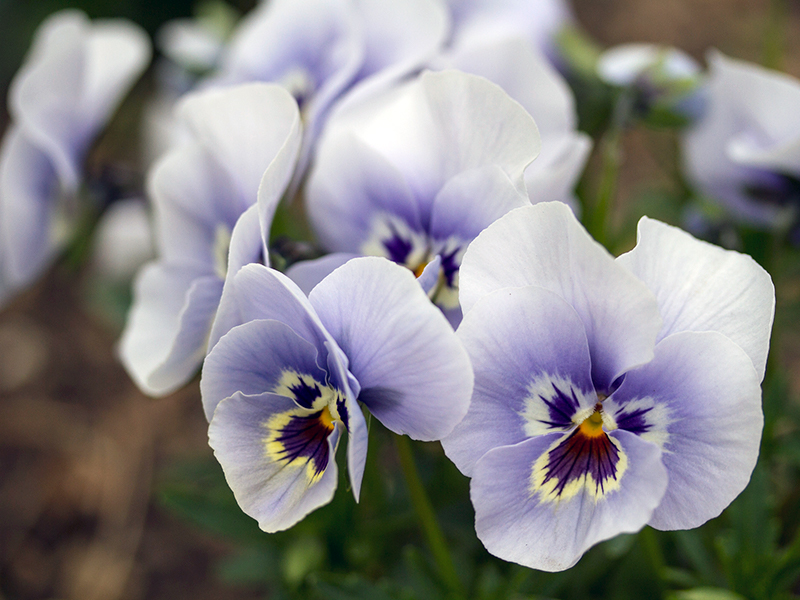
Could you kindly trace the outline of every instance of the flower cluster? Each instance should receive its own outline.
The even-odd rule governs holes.
[[[576,186],[593,144],[578,128],[576,101],[558,66],[556,35],[572,18],[561,1],[487,0],[273,0],[261,3],[235,27],[228,42],[196,59],[210,69],[173,107],[171,142],[145,176],[159,255],[136,276],[133,302],[119,346],[119,358],[138,387],[149,396],[169,395],[201,372],[200,389],[212,447],[239,504],[266,532],[286,529],[332,499],[338,480],[335,454],[343,434],[347,435],[346,464],[352,493],[359,498],[368,444],[367,411],[394,433],[428,441],[441,440],[447,457],[470,479],[477,534],[491,554],[543,571],[567,569],[593,544],[627,531],[695,528],[720,513],[746,486],[757,459],[762,429],[761,394],[775,304],[772,280],[750,256],[711,245],[660,221],[641,219],[636,247],[615,259],[581,227]],[[0,298],[32,281],[59,249],[56,233],[66,199],[76,197],[86,150],[150,55],[139,31],[118,23],[93,23],[69,11],[45,22],[11,92],[12,123],[0,155]],[[657,108],[697,119],[684,138],[686,170],[700,189],[746,216],[771,224],[796,212],[799,186],[798,83],[714,54],[704,91],[696,96],[700,66],[677,51],[636,45],[597,56],[597,81],[644,116]],[[315,239],[311,250],[287,257],[272,237],[277,211],[293,214],[304,210]],[[702,112],[685,111],[688,96],[704,99]],[[190,45],[171,53],[192,63]]]

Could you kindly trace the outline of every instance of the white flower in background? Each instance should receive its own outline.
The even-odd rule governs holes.
[[[552,48],[554,35],[573,19],[568,3],[564,0],[446,0],[449,7],[453,24],[449,46],[454,49],[510,37],[522,37],[535,48],[548,54]]]
[[[718,201],[742,222],[757,226],[785,226],[797,219],[800,203],[800,81],[788,75],[727,57],[718,52],[709,54],[709,74],[706,89],[705,115],[683,138],[684,168],[690,180],[707,196]]]
[[[220,70],[210,84],[240,83],[247,81],[266,81],[280,83],[294,96],[300,106],[304,123],[304,144],[299,162],[298,177],[302,176],[313,145],[333,104],[347,91],[356,92],[356,86],[364,93],[370,89],[383,87],[420,68],[434,56],[446,39],[449,23],[445,7],[435,0],[272,0],[261,3],[241,21],[222,57]]]
[[[113,281],[129,282],[141,266],[154,257],[153,239],[148,208],[144,200],[137,198],[130,198],[115,202],[105,211],[98,224],[94,236],[93,264],[98,274]]]
[[[539,152],[540,140],[534,120],[497,85],[474,75],[453,71],[427,72],[403,85],[337,113],[329,123],[320,144],[306,190],[306,206],[309,219],[323,248],[338,254],[294,266],[288,272],[306,291],[337,265],[354,255],[381,255],[412,270],[455,326],[461,318],[457,295],[459,262],[469,242],[493,221],[511,209],[528,204],[522,172]]]
[[[619,45],[608,49],[600,56],[597,67],[598,75],[607,83],[620,87],[626,87],[634,84],[644,76],[656,81],[675,81],[696,78],[700,72],[699,64],[686,53],[676,48],[659,46],[650,44],[633,43]]]
[[[520,37],[512,36],[497,40],[485,40],[462,46],[436,59],[432,68],[454,68],[484,77],[496,84],[522,105],[535,120],[541,136],[541,150],[539,156],[527,168],[524,176],[528,194],[532,203],[547,201],[562,201],[571,205],[574,211],[578,206],[573,190],[587,160],[592,145],[590,136],[577,131],[577,116],[572,92],[563,78],[550,64],[544,55]]]
[[[150,395],[164,395],[183,385],[196,373],[206,353],[211,328],[229,268],[235,272],[245,263],[267,261],[265,244],[276,207],[294,171],[301,138],[300,118],[295,100],[279,85],[253,83],[235,87],[208,90],[187,96],[178,107],[178,118],[190,134],[190,140],[178,145],[160,159],[149,174],[148,189],[156,210],[156,238],[160,259],[146,266],[136,279],[134,303],[120,343],[120,359],[141,390]]]
[[[0,298],[31,283],[48,265],[70,233],[71,218],[77,210],[75,197],[82,180],[85,155],[94,138],[107,122],[122,98],[150,61],[149,39],[138,26],[124,20],[99,20],[92,22],[80,11],[66,10],[50,16],[37,30],[31,50],[11,84],[9,98],[11,124],[5,134],[0,155]]]

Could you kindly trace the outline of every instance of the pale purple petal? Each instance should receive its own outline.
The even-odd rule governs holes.
[[[320,143],[314,167],[310,176],[306,194],[307,213],[320,242],[326,249],[336,252],[360,253],[364,243],[375,226],[375,221],[386,215],[391,215],[402,219],[412,229],[418,230],[422,227],[419,208],[402,174],[379,153],[354,135],[346,132],[339,135],[324,136]]]
[[[689,55],[677,48],[640,43],[629,43],[615,46],[602,53],[597,64],[597,72],[601,79],[610,84],[623,87],[634,84],[639,77],[650,70],[655,69],[658,76],[672,80],[684,79],[696,77],[700,71],[698,63]]]
[[[750,357],[760,377],[764,376],[775,305],[775,292],[770,276],[750,256],[723,249],[696,239],[679,229],[643,216],[639,223],[637,247],[616,260],[649,286],[656,296],[664,323],[658,340],[681,331],[719,331],[745,350]]]
[[[543,137],[541,153],[526,170],[524,176],[525,183],[531,203],[558,201],[569,204],[574,213],[580,206],[574,194],[574,190],[588,160],[592,147],[592,139],[582,132],[569,132],[563,135]]]
[[[433,202],[429,232],[433,239],[444,240],[453,236],[468,243],[494,221],[511,210],[529,204],[527,196],[519,191],[502,169],[496,165],[488,165],[463,172],[450,179],[441,189]]]
[[[788,207],[756,200],[748,194],[748,187],[771,184],[767,178],[777,172],[796,176],[800,175],[800,118],[796,109],[800,96],[800,82],[785,74],[767,70],[759,66],[728,58],[716,51],[709,55],[710,73],[706,91],[706,114],[683,138],[684,169],[689,177],[705,194],[720,200],[739,218],[761,225],[777,225],[787,220]]]
[[[233,292],[233,278],[243,266],[253,263],[262,264],[269,267],[268,252],[262,234],[257,205],[252,205],[238,219],[232,233],[228,253],[227,269],[219,305],[229,306],[233,300],[229,297]],[[223,315],[217,314],[209,334],[207,352],[211,350],[222,335],[236,325],[243,323],[235,311],[227,311]]]
[[[574,130],[578,124],[574,97],[564,78],[552,67],[545,56],[533,48],[523,38],[511,36],[460,47],[439,59],[435,66],[441,68],[450,67],[484,77],[498,85],[515,100],[519,102],[534,119],[543,139],[552,136],[560,136]]]
[[[90,130],[97,130],[109,118],[134,81],[138,78],[150,62],[152,52],[149,37],[140,27],[128,21],[117,19],[93,21],[86,43],[86,59],[82,94],[78,108],[82,117]]]
[[[275,176],[282,181],[278,199],[286,187],[301,141],[300,117],[296,102],[284,88],[276,84],[252,83],[230,88],[206,90],[183,99],[177,113],[188,125],[198,140],[227,174],[239,193],[241,210],[255,202],[267,167],[277,158],[281,163]],[[274,187],[273,177],[268,178],[267,188]]]
[[[463,45],[471,45],[485,41],[516,36],[521,36],[534,46],[542,50],[549,49],[558,30],[572,19],[569,6],[564,0],[538,0],[534,2],[527,0],[447,0],[454,20],[452,45],[457,47]]]
[[[330,254],[317,259],[301,261],[290,266],[286,271],[287,277],[294,281],[307,296],[315,286],[333,271],[351,259],[359,255],[342,252]]]
[[[638,531],[647,523],[663,494],[667,484],[667,476],[658,447],[624,431],[612,433],[619,459],[616,465],[617,481],[613,476],[606,480],[606,488],[599,492],[593,483],[576,481],[572,484],[580,489],[566,489],[558,500],[547,496],[534,487],[534,470],[541,458],[564,438],[558,434],[551,434],[527,440],[517,445],[494,448],[478,461],[471,484],[471,497],[476,513],[476,533],[489,552],[500,558],[544,571],[561,571],[574,565],[585,551],[595,544],[620,534]]]
[[[360,401],[386,426],[394,432],[425,440],[437,440],[450,432],[466,412],[472,390],[472,372],[467,355],[445,318],[429,300],[409,270],[378,257],[352,259],[316,286],[309,298],[325,326],[349,360],[349,369],[361,385]]]
[[[531,117],[499,87],[480,77],[455,71],[427,72],[406,84],[339,112],[328,123],[328,135],[342,135],[344,131],[355,135],[382,155],[400,171],[420,204],[423,226],[427,225],[431,202],[445,182],[460,172],[491,164],[497,164],[519,188],[523,191],[522,172],[539,151],[539,133]]]
[[[325,341],[331,339],[305,294],[287,277],[279,272],[259,264],[250,264],[243,267],[227,281],[225,298],[221,301],[211,334],[212,345],[232,328],[256,319],[279,321],[287,325],[302,338],[319,348],[323,348]]]
[[[313,344],[297,335],[288,325],[274,320],[253,320],[234,328],[219,340],[205,359],[201,382],[201,393],[206,416],[210,421],[216,407],[221,401],[237,392],[247,395],[255,395],[267,392],[279,394],[286,372],[290,371],[300,376],[308,376],[321,385],[328,385],[327,376],[321,365],[318,350]],[[297,402],[306,408],[311,408],[311,402]]]
[[[289,528],[316,508],[326,504],[332,499],[337,483],[337,470],[334,458],[341,425],[329,432],[319,424],[302,452],[289,453],[280,451],[281,437],[289,437],[285,432],[291,426],[285,421],[302,417],[292,415],[297,409],[292,400],[282,396],[266,393],[251,398],[238,393],[218,404],[209,428],[209,443],[222,467],[227,481],[243,511],[257,520],[261,529],[270,533]]]
[[[0,254],[4,256],[4,268],[6,281],[10,288],[15,289],[28,285],[44,270],[56,251],[58,242],[53,235],[53,209],[57,202],[60,191],[55,170],[47,155],[31,143],[17,127],[12,125],[5,134],[0,152]]]
[[[82,130],[83,123],[75,119],[81,98],[87,59],[83,42],[90,25],[85,15],[78,10],[68,10],[52,14],[38,29],[32,47],[24,64],[13,80],[9,92],[9,107],[13,119],[25,131],[25,135],[49,157],[60,179],[67,187],[75,188],[80,178],[78,161],[87,141],[87,132]]]
[[[491,225],[471,243],[465,254],[460,271],[460,302],[465,315],[481,296],[501,288],[534,285],[551,291],[559,295],[576,310],[584,324],[592,360],[592,377],[597,390],[606,393],[616,378],[634,366],[646,363],[651,359],[656,336],[662,325],[655,296],[644,284],[615,262],[612,256],[589,236],[565,204],[553,202],[515,209]]]
[[[144,267],[137,277],[134,286],[134,302],[120,342],[119,356],[128,373],[140,389],[151,396],[162,396],[174,391],[189,381],[199,368],[206,351],[206,342],[222,290],[222,281],[215,276],[209,276],[187,267],[154,262]]]
[[[499,290],[481,298],[463,320],[456,334],[469,354],[475,375],[474,393],[467,415],[441,443],[446,454],[465,475],[472,476],[477,460],[492,448],[518,443],[531,436],[564,431],[575,426],[574,416],[595,406],[598,400],[591,381],[591,362],[583,324],[574,310],[557,295],[543,289],[531,286]]]
[[[664,498],[649,522],[653,527],[667,530],[693,528],[720,514],[747,485],[758,456],[763,421],[759,378],[748,357],[735,343],[715,332],[682,332],[667,337],[657,345],[653,361],[628,373],[619,389],[607,400],[628,414],[628,418],[615,417],[620,426],[660,445],[665,450],[662,458],[669,476],[669,484]],[[641,413],[635,418],[629,416],[636,412]]]
[[[212,158],[203,146],[195,142],[190,142],[172,150],[158,161],[151,171],[148,181],[149,194],[155,206],[157,240],[161,257],[168,261],[191,265],[214,273],[218,261],[215,255],[216,237],[224,230],[229,235],[238,217],[249,205],[244,203],[231,179]],[[256,201],[255,195],[249,204]]]

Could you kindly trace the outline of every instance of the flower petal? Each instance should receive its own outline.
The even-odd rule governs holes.
[[[315,509],[331,501],[337,484],[337,470],[334,458],[341,425],[331,431],[322,423],[296,414],[297,408],[291,400],[285,397],[268,393],[252,396],[237,393],[219,403],[209,427],[209,443],[222,467],[227,481],[243,511],[257,520],[260,528],[269,533],[289,528]]]
[[[287,277],[294,281],[307,296],[315,286],[334,270],[358,255],[350,253],[341,252],[327,255],[317,259],[301,261],[290,266],[286,271]]]
[[[632,367],[649,361],[661,322],[655,298],[645,285],[616,263],[604,248],[591,239],[565,204],[553,202],[515,209],[491,225],[471,243],[464,257],[460,271],[460,300],[463,311],[468,312],[480,297],[500,288],[536,285],[560,295],[577,311],[584,325],[592,359],[592,377],[598,392],[607,392],[617,377]]]
[[[585,551],[595,544],[619,534],[638,531],[645,525],[663,495],[667,482],[667,475],[660,459],[661,454],[657,446],[643,441],[633,434],[620,430],[611,436],[620,457],[615,466],[618,479],[604,491],[598,491],[594,481],[576,479],[569,497],[551,499],[533,487],[536,469],[555,447],[563,442],[563,436],[551,434],[529,439],[514,446],[504,446],[491,450],[478,461],[471,484],[471,499],[476,511],[476,533],[489,552],[505,560],[546,571],[560,571],[574,565]]]
[[[53,223],[53,208],[58,200],[59,189],[56,172],[47,155],[29,141],[20,129],[12,125],[6,133],[0,151],[0,252],[4,257],[6,282],[11,290],[28,285],[45,269],[58,247],[52,235]]]
[[[119,351],[120,359],[133,380],[144,393],[153,396],[161,396],[171,393],[189,381],[199,368],[206,351],[206,342],[222,290],[222,280],[186,267],[153,262],[143,268],[137,277],[134,287],[134,302],[120,342]]]
[[[492,448],[516,444],[531,436],[567,430],[575,425],[573,418],[577,412],[594,406],[597,401],[590,375],[591,363],[583,324],[574,310],[557,295],[540,288],[529,286],[498,290],[482,298],[464,318],[456,334],[469,354],[475,374],[475,386],[469,410],[466,416],[442,442],[446,454],[465,475],[471,476],[478,460]]]
[[[511,210],[529,204],[527,196],[519,191],[503,170],[498,165],[487,165],[460,173],[447,181],[435,198],[432,209],[430,228],[430,236],[438,240],[445,240],[451,236],[468,243],[490,224]]]
[[[322,137],[307,189],[306,204],[310,221],[323,247],[335,252],[361,253],[361,248],[375,225],[375,220],[386,214],[402,218],[411,229],[419,230],[422,226],[418,206],[401,173],[373,148],[349,133]]]
[[[639,432],[646,438],[650,437],[664,447],[663,461],[669,476],[669,484],[664,498],[649,522],[654,527],[667,530],[693,528],[718,515],[747,485],[758,456],[763,421],[759,380],[750,360],[740,347],[716,332],[681,332],[669,336],[657,345],[653,361],[628,373],[619,389],[606,402],[613,402],[623,409],[651,404],[658,407],[659,414]]]
[[[460,172],[491,164],[497,164],[523,192],[522,173],[539,152],[539,134],[533,119],[499,87],[481,77],[452,70],[439,72],[426,72],[410,82],[337,113],[328,123],[328,135],[340,135],[348,131],[377,151],[401,172],[419,203],[423,227],[427,226],[431,202],[445,182]]]
[[[326,363],[325,341],[333,340],[323,326],[305,294],[287,277],[279,272],[259,264],[248,264],[242,268],[226,282],[226,292],[220,304],[211,333],[211,347],[224,335],[234,327],[255,320],[276,320],[289,326],[296,334],[316,347],[323,355],[320,361],[321,366]]]
[[[205,359],[201,381],[201,391],[206,417],[210,420],[217,405],[224,399],[238,392],[248,395],[256,395],[267,392],[293,397],[301,407],[311,408],[313,402],[298,396],[298,392],[281,392],[285,387],[293,385],[308,392],[308,398],[322,398],[322,388],[328,385],[328,377],[319,363],[318,351],[313,344],[301,338],[288,325],[274,320],[253,320],[234,328],[221,338]],[[287,377],[295,383],[287,383]]]
[[[335,271],[313,289],[309,299],[325,326],[349,360],[349,369],[361,386],[360,400],[389,430],[423,440],[437,440],[449,433],[466,412],[472,390],[472,372],[467,355],[445,318],[429,300],[409,270],[378,257],[355,258]]]
[[[266,169],[278,157],[289,165],[282,165],[281,174],[294,164],[301,139],[300,118],[296,102],[283,87],[275,84],[251,83],[230,88],[205,90],[187,97],[178,108],[178,114],[189,126],[207,151],[211,153],[220,166],[227,172],[239,192],[243,205],[240,211],[256,201],[259,188]]]
[[[727,336],[747,352],[760,376],[764,376],[775,305],[774,287],[769,274],[749,256],[724,249],[696,239],[679,229],[643,216],[639,223],[637,246],[616,260],[649,286],[656,296],[664,323],[658,340],[681,331],[717,331]]]

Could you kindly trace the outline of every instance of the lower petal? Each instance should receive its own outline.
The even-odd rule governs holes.
[[[337,470],[334,457],[341,427],[320,416],[300,414],[297,405],[291,400],[282,396],[267,393],[256,396],[247,396],[237,393],[218,404],[209,428],[209,443],[222,467],[227,481],[243,511],[257,520],[262,531],[273,532],[289,528],[315,509],[327,503],[332,499],[337,483]]]
[[[599,493],[595,483],[587,477],[573,479],[572,490],[560,496],[542,488],[537,481],[537,469],[566,439],[559,434],[551,434],[529,439],[517,445],[495,448],[483,456],[477,463],[471,485],[471,499],[475,508],[477,534],[489,552],[500,558],[532,568],[548,571],[559,571],[572,567],[592,545],[621,533],[636,532],[646,524],[661,499],[667,484],[667,476],[657,446],[646,442],[627,432],[621,431],[608,436],[620,454],[617,471],[607,482],[614,482]]]

